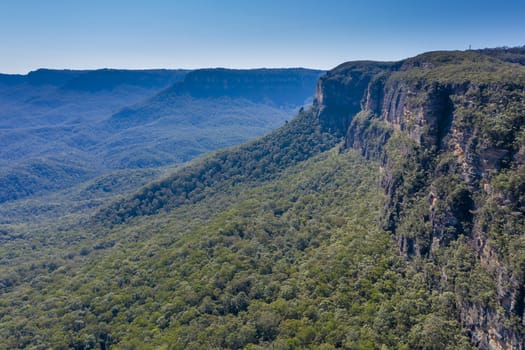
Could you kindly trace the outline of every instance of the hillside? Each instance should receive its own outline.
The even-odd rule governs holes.
[[[521,349],[525,343],[523,323],[524,287],[523,243],[524,221],[523,192],[525,103],[525,66],[505,62],[492,57],[512,58],[510,62],[523,62],[515,58],[523,53],[522,49],[496,51],[438,52],[425,54],[402,62],[388,72],[368,76],[369,84],[355,95],[360,97],[361,111],[351,119],[345,140],[346,147],[355,149],[368,159],[381,161],[381,185],[387,197],[384,205],[383,227],[393,233],[400,251],[408,258],[430,264],[442,272],[428,281],[439,292],[450,291],[454,293],[458,319],[469,332],[472,342],[483,349],[496,348]],[[464,249],[462,253],[475,257],[475,264],[463,269],[472,276],[467,283],[458,283],[456,274],[447,274],[448,254],[457,254]],[[320,80],[321,91],[342,76],[362,76],[361,70],[344,64]],[[343,89],[355,93],[357,79],[347,79]],[[331,124],[331,114],[321,114],[320,118]],[[316,100],[321,111],[325,102],[322,95]],[[475,277],[480,271],[485,276]]]
[[[109,162],[114,162],[116,167],[141,167],[142,163],[153,165],[188,161],[197,155],[236,144],[261,135],[280,126],[294,115],[300,107],[311,103],[316,82],[322,71],[302,69],[264,69],[242,70],[220,69],[201,69],[187,74],[184,80],[174,85],[142,103],[126,108],[113,115],[103,123],[102,130],[111,130],[118,136],[111,138],[102,157]],[[137,148],[133,142],[125,142],[129,138],[142,138]],[[134,154],[134,158],[129,157],[130,152]]]
[[[49,202],[71,202],[68,193],[78,191],[99,177],[112,176],[126,176],[123,171],[130,170],[130,177],[139,169],[160,174],[166,169],[191,159],[203,153],[240,143],[275,129],[293,116],[302,105],[311,101],[316,81],[321,72],[307,69],[241,70],[206,70],[193,72],[161,70],[133,71],[104,69],[93,71],[67,71],[39,70],[24,76],[0,75],[0,100],[1,112],[0,131],[2,151],[0,155],[0,182],[4,190],[0,192],[0,202],[5,204],[0,210],[0,223],[28,222],[28,215],[17,215],[23,212],[49,212],[52,218],[68,213],[58,208],[79,207],[73,203],[55,207],[56,211],[45,210]],[[245,78],[251,81],[251,91],[236,90],[232,93],[226,86],[233,86],[236,80]],[[114,186],[109,192],[120,195],[121,189]],[[207,78],[206,83],[195,81],[194,74],[202,80]],[[211,86],[216,92],[212,95],[206,95]],[[141,184],[153,178],[148,177]]]
[[[68,188],[107,172],[90,150],[106,138],[108,134],[99,132],[96,128],[97,123],[107,118],[117,110],[138,102],[155,94],[184,77],[187,71],[136,71],[114,70],[82,71],[62,71],[42,69],[18,76],[0,75],[0,145],[2,149],[0,156],[0,181],[4,190],[0,191],[0,203],[34,196],[40,194]]]
[[[146,349],[150,348],[189,349],[215,348],[278,349],[522,349],[525,345],[524,312],[525,299],[524,184],[525,67],[521,63],[522,49],[494,49],[485,51],[431,52],[395,63],[351,62],[340,65],[319,79],[314,104],[278,130],[242,145],[205,155],[121,199],[107,204],[96,215],[35,230],[30,236],[16,236],[7,229],[2,232],[0,287],[0,336],[6,339],[4,348]]]

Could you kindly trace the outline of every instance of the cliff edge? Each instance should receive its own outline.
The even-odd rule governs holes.
[[[525,347],[524,315],[525,277],[525,72],[522,48],[457,52],[431,52],[396,63],[352,62],[339,66],[320,79],[317,86],[315,105],[320,123],[328,130],[344,136],[344,147],[358,149],[363,156],[380,161],[380,184],[387,196],[384,207],[383,226],[394,234],[402,253],[410,260],[434,264],[439,271],[427,281],[437,293],[454,292],[458,318],[468,331],[473,343],[482,349],[521,349]],[[456,270],[447,265],[451,254],[458,253],[460,246],[471,259],[462,269],[472,278],[481,280],[464,285]]]

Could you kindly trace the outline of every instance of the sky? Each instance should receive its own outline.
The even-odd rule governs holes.
[[[244,68],[275,67],[302,67],[328,69],[349,60],[397,60],[434,50],[458,50],[492,47],[525,45],[525,0],[315,0],[50,0],[0,0],[0,72],[22,74],[40,68],[75,69],[120,68],[136,69],[159,68],[184,68],[189,69],[211,67]]]

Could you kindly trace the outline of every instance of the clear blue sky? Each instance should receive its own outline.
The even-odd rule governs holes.
[[[476,48],[525,45],[525,0],[336,0],[72,0],[0,0],[0,73],[24,73],[41,67],[81,69],[104,68],[179,68],[222,67],[246,68],[253,67],[307,67],[328,69],[345,61],[358,59],[395,60],[432,50]]]

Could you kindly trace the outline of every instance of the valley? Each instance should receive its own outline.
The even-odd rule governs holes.
[[[174,70],[130,71],[118,70],[72,71],[39,70],[24,76],[0,75],[0,103],[2,107],[0,169],[0,225],[26,225],[32,222],[53,221],[59,216],[84,212],[78,209],[92,208],[102,201],[126,193],[160,176],[170,169],[203,153],[233,145],[261,135],[281,125],[311,98],[320,71],[300,69],[278,70],[217,70],[196,71]],[[251,90],[228,90],[223,87],[240,78],[250,82]],[[195,87],[193,75],[207,79],[208,87]]]
[[[241,78],[235,70],[230,76],[232,83],[224,84],[223,70],[192,73],[150,98],[121,109],[98,124],[122,137],[155,135],[157,153],[109,142],[112,154],[99,155],[107,167],[122,173],[95,177],[69,194],[66,203],[81,203],[81,197],[91,209],[41,224],[14,221],[3,225],[0,232],[0,334],[1,348],[110,349],[518,349],[525,347],[525,235],[525,48],[430,52],[396,62],[355,61],[342,64],[316,78],[315,97],[309,107],[286,94],[301,85],[280,71],[281,89],[266,88],[262,82],[262,97],[252,92],[261,71]],[[197,146],[211,143],[205,138],[188,153],[176,153],[166,145],[177,140],[169,130],[175,125],[191,135],[191,125],[219,124],[242,129],[241,111],[254,107],[277,118],[275,131],[207,153]],[[213,121],[201,119],[193,107],[215,112]],[[171,105],[188,106],[189,115],[179,114]],[[30,203],[7,209],[23,214]],[[276,111],[295,111],[293,119]],[[103,194],[120,188],[119,197]],[[130,156],[118,153],[131,148]]]

